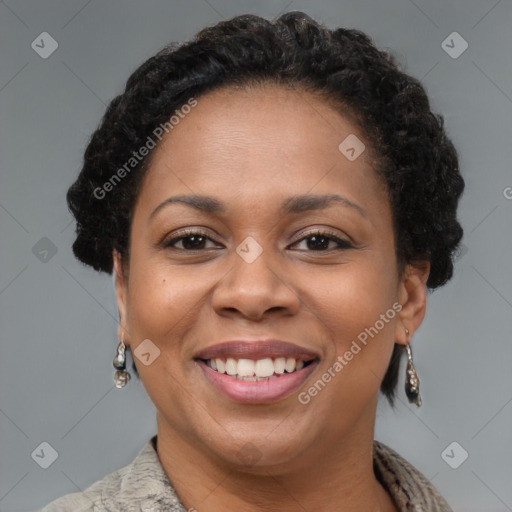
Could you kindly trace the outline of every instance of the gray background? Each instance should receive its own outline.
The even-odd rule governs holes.
[[[512,202],[511,144],[512,122],[511,34],[512,6],[510,0],[434,1],[419,0],[275,1],[195,0],[186,1],[8,0],[0,3],[0,211],[1,233],[0,307],[1,331],[0,384],[0,511],[35,511],[61,495],[80,490],[131,461],[156,428],[155,410],[139,380],[133,380],[122,391],[113,387],[111,362],[115,352],[117,311],[111,278],[84,267],[72,257],[73,226],[63,196],[79,170],[84,146],[112,97],[119,93],[132,70],[169,41],[189,38],[204,26],[246,12],[272,17],[284,11],[302,10],[331,26],[355,27],[366,31],[379,46],[394,51],[409,73],[423,80],[435,110],[444,114],[448,131],[458,148],[467,188],[459,211],[466,234],[453,281],[430,296],[427,318],[414,338],[413,347],[424,405],[418,409],[406,401],[401,370],[396,413],[380,399],[375,437],[392,446],[430,478],[456,511],[512,511],[512,387],[511,383],[512,343],[512,273],[510,269]],[[461,34],[470,47],[456,59],[449,56],[440,45],[454,30]],[[46,30],[60,45],[48,59],[42,59],[30,46]],[[30,455],[45,441],[59,453],[49,469],[42,469]],[[440,455],[452,441],[459,443],[450,458],[456,462],[464,448],[470,456],[455,470]]]

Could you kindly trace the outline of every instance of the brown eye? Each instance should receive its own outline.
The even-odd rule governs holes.
[[[293,245],[306,241],[306,246],[308,250],[322,252],[326,252],[332,250],[339,250],[348,249],[354,247],[347,241],[342,239],[331,233],[327,232],[318,231],[316,232],[310,233],[294,244]],[[337,243],[337,247],[328,247],[331,242]]]
[[[187,231],[162,243],[163,247],[184,251],[191,251],[207,249],[206,245],[208,241],[215,243],[217,243],[209,237],[204,232],[198,231]],[[177,247],[175,246],[181,242],[182,247]]]

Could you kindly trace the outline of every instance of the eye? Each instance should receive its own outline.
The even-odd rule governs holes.
[[[207,241],[216,242],[209,237],[205,232],[197,230],[185,230],[177,236],[163,242],[162,246],[166,248],[173,248],[173,249],[189,251],[207,249],[206,245]],[[181,242],[182,247],[177,247],[175,246]]]
[[[340,238],[332,233],[320,230],[316,230],[307,234],[308,235],[291,245],[295,245],[299,243],[305,242],[308,249],[319,252],[327,252],[331,250],[343,250],[353,248],[353,245],[349,242]],[[337,247],[329,248],[331,242],[337,243]]]
[[[349,242],[340,238],[334,234],[327,231],[317,230],[307,234],[307,235],[293,244],[291,246],[306,242],[307,249],[317,252],[328,252],[332,250],[343,250],[353,248],[353,245]],[[162,245],[165,248],[170,248],[182,251],[192,251],[208,249],[207,245],[208,241],[220,245],[203,231],[190,229],[182,232],[170,239],[163,242]],[[338,246],[332,247],[328,246],[333,242]],[[181,247],[176,246],[181,243]]]

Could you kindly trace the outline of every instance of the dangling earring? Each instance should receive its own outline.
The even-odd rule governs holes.
[[[415,368],[413,362],[412,355],[412,351],[409,342],[407,340],[406,347],[408,359],[406,368],[405,391],[408,399],[410,403],[415,403],[419,408],[422,404],[421,397],[419,393],[419,384],[420,382]],[[406,333],[408,336],[409,332],[406,328]]]
[[[126,369],[126,360],[125,353],[126,347],[124,343],[124,331],[122,337],[117,347],[117,352],[116,356],[113,361],[113,365],[116,370],[114,374],[114,383],[117,388],[121,388],[125,386],[130,379],[130,373]]]

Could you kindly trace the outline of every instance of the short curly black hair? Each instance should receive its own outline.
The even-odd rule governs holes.
[[[378,159],[375,171],[386,182],[392,209],[398,266],[403,268],[404,263],[429,260],[431,269],[426,286],[432,289],[442,285],[452,277],[454,255],[462,237],[462,229],[456,217],[457,204],[464,188],[464,182],[459,171],[457,152],[444,129],[442,116],[432,113],[426,92],[419,81],[403,72],[393,55],[377,49],[368,36],[359,30],[339,28],[330,30],[304,13],[295,11],[287,13],[272,21],[253,15],[242,15],[203,29],[191,40],[181,44],[172,43],[142,64],[128,79],[124,92],[112,100],[85,151],[83,168],[67,194],[68,205],[76,220],[76,239],[72,247],[75,257],[99,271],[112,273],[114,248],[127,262],[131,219],[143,176],[149,165],[152,151],[106,193],[105,183],[112,183],[112,176],[143,146],[157,127],[165,124],[176,111],[190,100],[224,86],[244,87],[260,84],[275,84],[315,93],[355,121],[367,136]],[[380,389],[393,407],[403,345],[396,344]]]

